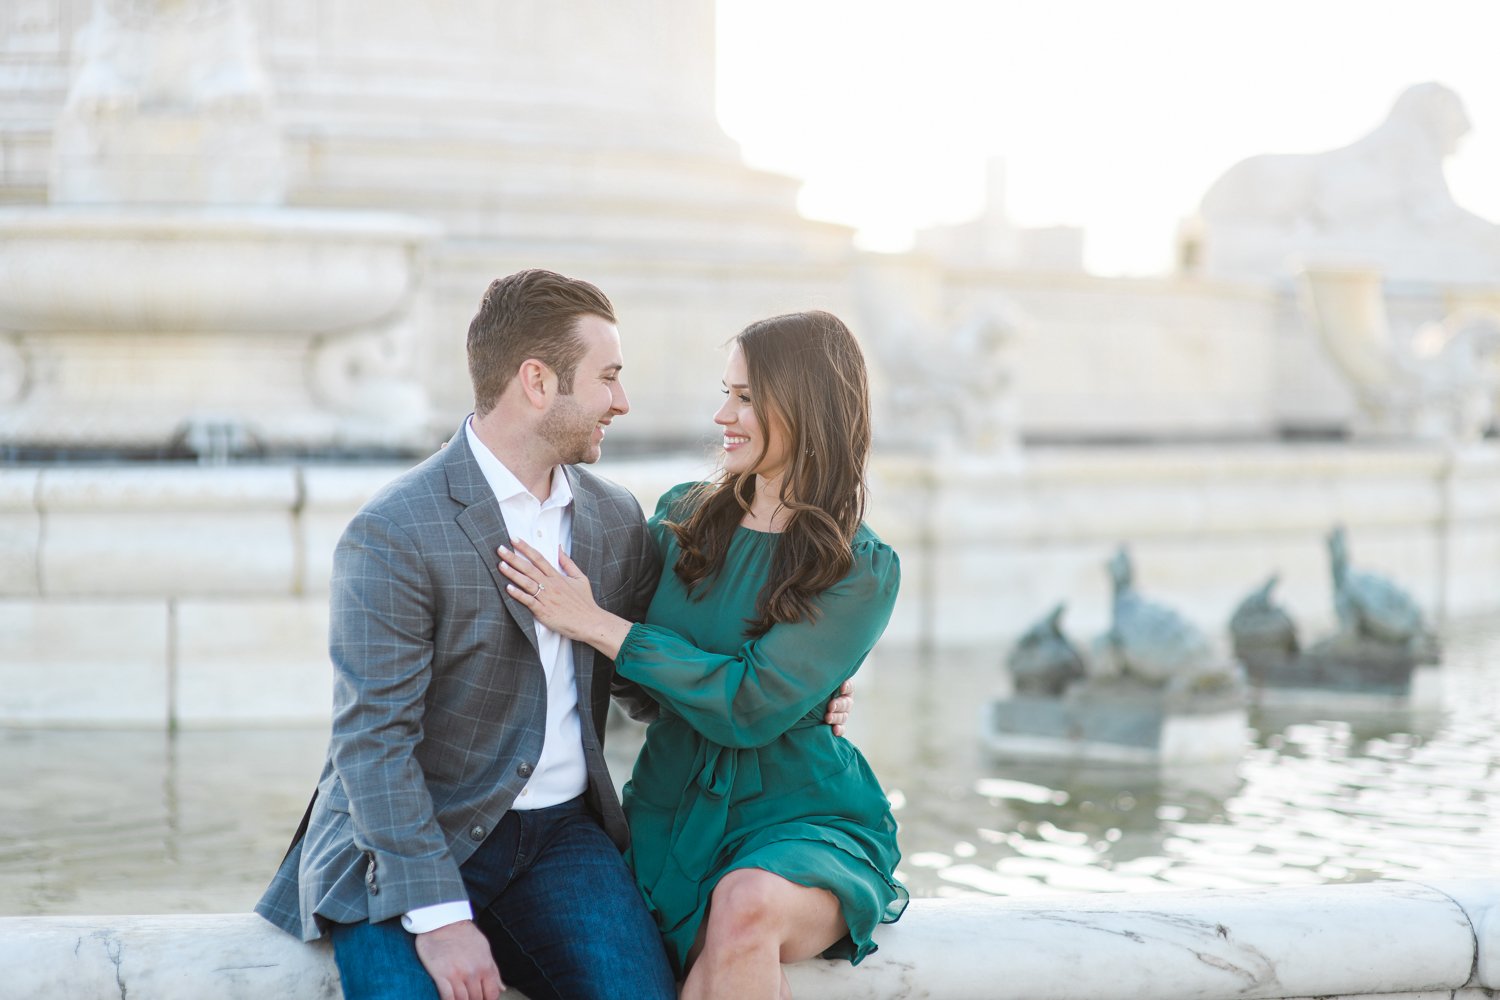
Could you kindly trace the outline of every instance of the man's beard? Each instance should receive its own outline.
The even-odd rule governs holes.
[[[572,395],[560,395],[552,408],[546,415],[539,426],[537,432],[541,439],[554,449],[563,465],[595,462],[598,456],[592,442],[592,436],[598,420],[585,414]]]

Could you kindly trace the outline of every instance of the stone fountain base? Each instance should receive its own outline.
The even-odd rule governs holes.
[[[973,651],[998,666],[1001,651],[1060,593],[1075,595],[1067,610],[1070,627],[1087,634],[1107,629],[1111,606],[1098,563],[1122,537],[1151,564],[1153,587],[1181,598],[1183,612],[1206,629],[1223,624],[1249,582],[1280,570],[1288,602],[1310,609],[1309,629],[1332,628],[1323,533],[1335,521],[1360,531],[1362,558],[1407,581],[1436,620],[1500,613],[1500,508],[1500,449],[1480,448],[1454,456],[1435,450],[1307,447],[1225,449],[1029,450],[1020,464],[987,469],[950,463],[942,480],[915,460],[879,455],[872,476],[870,524],[902,557],[902,592],[884,641]],[[172,464],[0,466],[0,722],[9,725],[236,725],[301,721],[327,723],[327,589],[334,542],[358,507],[405,466],[302,461],[213,467]],[[607,456],[597,471],[629,487],[649,511],[664,489],[709,471],[706,460],[628,460]],[[1209,745],[1191,719],[1162,718],[1163,747]]]
[[[421,439],[428,415],[415,350],[421,251],[434,231],[419,220],[386,214],[288,209],[47,207],[0,210],[0,445],[125,449],[167,445],[181,435],[219,435],[229,450],[414,447]]]
[[[1323,639],[1295,655],[1247,646],[1236,651],[1246,670],[1255,703],[1262,705],[1330,705],[1346,709],[1438,708],[1442,701],[1440,655],[1435,638],[1423,637],[1406,644],[1394,644],[1365,637],[1336,634]]]
[[[1060,698],[1024,694],[994,701],[985,708],[980,729],[983,745],[994,755],[1014,760],[1132,764],[1193,764],[1240,760],[1247,742],[1248,713],[1243,689],[1204,698],[1182,698],[1164,692],[1108,686],[1102,690],[1073,689]]]

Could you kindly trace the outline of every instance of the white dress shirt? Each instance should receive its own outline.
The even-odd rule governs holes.
[[[586,791],[587,773],[583,751],[572,644],[539,622],[535,624],[537,646],[547,685],[547,717],[543,748],[531,776],[511,807],[518,810],[537,809],[565,802]],[[562,466],[553,467],[548,498],[542,502],[528,492],[515,475],[478,439],[470,420],[465,426],[468,444],[486,480],[497,498],[510,538],[525,540],[557,569],[559,547],[571,554],[573,496]],[[473,916],[467,899],[414,909],[402,917],[404,928],[412,933],[423,933]]]

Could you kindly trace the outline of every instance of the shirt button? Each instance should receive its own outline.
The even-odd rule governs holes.
[[[516,774],[523,778],[527,778],[532,774],[533,768],[531,764],[523,761],[516,769]]]
[[[476,825],[471,829],[470,834],[471,838],[476,841],[480,841],[483,840],[486,832],[484,826]]]

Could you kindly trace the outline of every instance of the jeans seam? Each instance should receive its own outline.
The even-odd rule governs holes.
[[[502,922],[496,919],[493,924],[495,931],[505,936],[517,952],[521,954],[529,962],[539,978],[543,982],[554,997],[561,997],[562,995],[542,964],[521,943]],[[504,981],[505,973],[502,968],[501,977]]]
[[[536,825],[531,817],[520,814],[517,818],[517,842],[516,855],[512,865],[510,881],[522,874],[527,866],[527,859],[528,839],[535,840],[534,832],[531,828]]]

